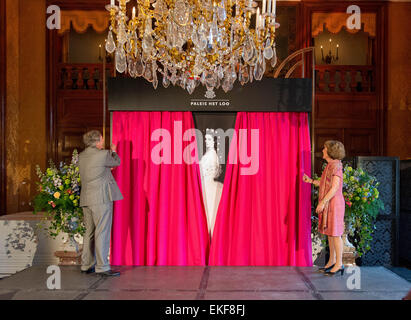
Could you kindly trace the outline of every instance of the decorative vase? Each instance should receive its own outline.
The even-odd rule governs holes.
[[[321,236],[317,233],[313,234],[312,232],[311,236],[312,244],[312,260],[314,265],[323,266],[325,263],[325,249],[322,243]]]
[[[356,263],[356,259],[357,255],[355,247],[349,242],[347,234],[347,232],[346,230],[342,236],[343,244],[343,264],[346,265],[355,265]]]
[[[59,250],[55,252],[55,256],[59,258],[59,265],[81,265],[82,243],[81,238],[70,235],[66,233],[64,236],[64,239],[61,246]]]

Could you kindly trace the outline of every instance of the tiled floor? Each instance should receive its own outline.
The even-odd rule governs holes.
[[[18,299],[75,299],[94,300],[98,299],[179,300],[241,300],[245,299],[254,300],[293,300],[342,299],[346,300],[357,299],[365,300],[370,299],[398,300],[405,296],[411,288],[411,283],[393,272],[383,267],[361,267],[359,280],[361,287],[357,289],[349,289],[347,283],[351,283],[354,273],[347,274],[343,276],[327,277],[317,272],[317,268],[289,267],[128,267],[118,267],[122,273],[121,277],[103,278],[94,274],[88,275],[80,273],[79,268],[74,266],[61,267],[61,290],[49,290],[46,285],[47,279],[51,274],[47,274],[46,267],[35,266],[11,276],[0,279],[0,300]]]

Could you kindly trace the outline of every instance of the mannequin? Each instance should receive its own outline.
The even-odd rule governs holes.
[[[200,168],[203,196],[207,219],[208,229],[210,237],[212,237],[214,227],[219,203],[222,195],[223,183],[214,180],[220,175],[221,171],[217,153],[214,147],[215,144],[213,135],[214,131],[209,129],[207,129],[205,137],[206,151],[200,161]]]

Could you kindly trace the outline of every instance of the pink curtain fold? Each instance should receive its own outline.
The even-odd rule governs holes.
[[[206,217],[202,198],[199,168],[197,162],[188,165],[183,161],[175,163],[175,159],[182,157],[185,149],[189,144],[195,146],[191,155],[196,158],[197,146],[194,135],[192,141],[184,141],[176,132],[184,133],[187,129],[194,129],[194,123],[191,112],[113,112],[112,142],[117,145],[117,151],[121,159],[121,165],[112,172],[125,198],[114,203],[114,208],[110,258],[112,265],[206,265],[209,248],[209,240]],[[152,142],[152,134],[161,129],[170,133],[171,163],[156,164],[151,157],[152,150],[160,144],[166,148],[158,154],[163,157],[168,143],[164,137]],[[182,147],[177,147],[180,141]]]
[[[294,266],[312,266],[311,239],[311,186],[302,182],[303,174],[311,175],[310,139],[307,113],[251,113],[241,112],[237,115],[235,132],[239,143],[231,143],[222,196],[218,210],[210,251],[209,265]],[[251,175],[243,174],[245,169],[251,166],[240,161],[241,153],[247,151],[247,155],[251,156],[252,144],[258,142],[258,162],[258,173]],[[253,140],[252,129],[258,129],[258,137]],[[241,134],[242,128],[247,130]]]
[[[235,130],[239,141],[230,145],[229,159],[237,160],[227,164],[222,197],[220,202],[210,249],[207,223],[202,196],[196,143],[194,133],[191,141],[183,141],[181,148],[175,144],[186,130],[195,128],[191,112],[113,112],[112,139],[122,160],[121,165],[112,172],[124,196],[123,200],[115,202],[114,209],[110,259],[112,265],[209,265],[281,265],[312,266],[311,252],[310,185],[302,183],[302,175],[311,173],[310,139],[307,113],[238,113]],[[165,146],[165,141],[151,141],[154,133],[161,128],[170,132],[171,152],[171,164],[154,164],[150,154],[161,143]],[[245,170],[253,171],[253,166],[241,164],[241,159],[250,154],[257,141],[258,148],[257,156],[258,172],[250,175],[243,174]],[[194,147],[192,151],[196,164],[175,163],[176,158],[183,157],[184,150],[190,145]],[[256,136],[251,129],[259,129]],[[181,123],[181,127],[175,125],[176,121]]]

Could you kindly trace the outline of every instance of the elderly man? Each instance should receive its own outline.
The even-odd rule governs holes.
[[[86,149],[79,154],[79,166],[81,181],[80,205],[83,209],[85,226],[86,230],[84,236],[81,271],[88,274],[94,273],[106,276],[117,276],[121,274],[111,270],[108,258],[109,252],[110,240],[112,221],[113,201],[123,199],[122,195],[111,173],[111,169],[120,165],[120,159],[116,152],[116,146],[112,144],[111,151],[104,149],[104,140],[99,131],[95,130],[85,133],[83,139]]]

